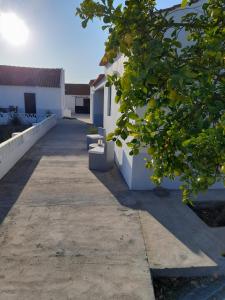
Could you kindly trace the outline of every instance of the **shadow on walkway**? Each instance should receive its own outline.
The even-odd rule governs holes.
[[[154,275],[158,276],[201,276],[218,272],[220,263],[225,264],[225,259],[221,257],[221,242],[217,239],[208,226],[197,217],[190,208],[182,203],[180,191],[171,191],[167,197],[158,197],[154,191],[130,191],[116,166],[112,171],[106,173],[94,172],[94,174],[115,197],[121,205],[140,211],[140,216],[143,228],[143,232],[145,239],[147,253],[149,257],[149,263]]]
[[[66,158],[74,155],[79,156],[86,156],[86,146],[84,142],[84,137],[89,125],[81,122],[82,126],[72,120],[63,120],[36,143],[0,181],[0,224],[3,222],[11,209],[18,200],[20,196],[42,158],[47,156],[50,157],[64,156]],[[74,129],[75,131],[78,125],[80,130],[75,135]],[[71,141],[73,146],[71,148]]]
[[[27,155],[26,155],[3,177],[0,182],[0,224],[2,223],[8,214],[11,209],[17,201],[26,185],[33,173],[41,158],[41,156],[35,158],[35,160],[27,158]]]

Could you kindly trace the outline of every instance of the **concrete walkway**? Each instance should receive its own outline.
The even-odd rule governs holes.
[[[103,300],[107,299],[120,300],[149,300],[154,299],[153,291],[142,231],[142,226],[138,210],[132,209],[132,201],[123,182],[117,173],[95,174],[88,170],[87,152],[85,148],[85,136],[87,129],[87,125],[75,120],[64,120],[33,147],[5,178],[0,183],[0,300],[69,300]],[[123,194],[123,199],[128,205],[122,205],[119,198]]]

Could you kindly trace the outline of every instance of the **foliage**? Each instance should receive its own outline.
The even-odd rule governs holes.
[[[12,126],[21,126],[22,124],[22,123],[19,117],[16,113],[12,113],[10,122]]]
[[[1,143],[11,138],[13,133],[17,132],[21,132],[29,128],[29,125],[15,125],[17,126],[12,125],[8,124],[10,125],[0,125],[0,143]]]
[[[51,116],[52,114],[53,113],[49,110],[46,111],[46,116],[47,118]]]
[[[225,41],[225,0],[208,0],[203,6],[203,11],[201,15],[188,9],[186,15],[178,21],[172,18],[171,11],[163,11],[157,10],[155,0],[128,0],[123,4],[114,7],[113,0],[84,0],[76,11],[82,20],[83,27],[87,26],[88,21],[96,17],[102,18],[104,23],[103,30],[107,29],[110,33],[106,46],[105,62],[112,63],[119,53],[126,56],[125,69],[121,77],[115,74],[108,78],[108,85],[114,85],[117,91],[116,102],[120,104],[121,116],[117,122],[117,129],[108,137],[121,145],[121,140],[125,140],[130,148],[130,155],[137,155],[144,146],[151,158],[147,160],[146,167],[153,169],[154,173],[151,178],[155,184],[160,185],[164,177],[172,179],[179,175],[182,182],[183,200],[187,203],[193,195],[206,190],[216,182],[225,181]],[[181,44],[180,36],[186,30],[189,43]],[[191,5],[193,1],[182,0],[182,6]]]
[[[97,134],[98,132],[98,128],[94,127],[95,126],[90,126],[88,129],[88,134]]]

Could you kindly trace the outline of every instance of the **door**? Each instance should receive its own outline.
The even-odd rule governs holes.
[[[36,114],[36,97],[34,93],[25,93],[24,95],[25,109],[25,113],[28,114]]]
[[[77,98],[75,101],[75,113],[80,114],[90,114],[90,99],[86,98],[82,99],[84,98]]]
[[[85,99],[84,100],[84,113],[89,114],[90,114],[90,100],[91,99],[87,98]]]

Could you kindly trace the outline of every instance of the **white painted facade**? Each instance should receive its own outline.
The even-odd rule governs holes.
[[[155,187],[150,179],[151,171],[145,168],[145,158],[148,157],[144,148],[138,156],[130,156],[128,147],[124,141],[122,148],[115,146],[115,160],[124,178],[130,189],[135,190],[150,190]],[[109,99],[109,94],[108,89],[105,85],[105,82],[101,82],[98,86],[91,88],[91,117],[92,123],[94,123],[96,106],[96,99],[103,98],[103,108],[104,114],[103,121],[103,125],[108,135],[112,131],[116,128],[116,122],[120,116],[119,110],[119,105],[114,102],[116,94],[115,88],[112,86],[111,97],[111,101]],[[122,75],[124,70],[124,66],[125,58],[122,56],[118,56],[114,63],[105,66],[105,76],[115,73]],[[165,178],[162,184],[163,187],[170,189],[175,189],[179,188],[180,182],[178,177],[174,182]],[[174,16],[175,20],[178,20],[187,13],[187,9],[177,9],[169,14]],[[201,8],[205,0],[203,0],[198,2],[188,9],[189,12],[193,11],[197,11],[201,12]],[[180,40],[183,45],[187,44],[186,36],[185,32],[181,32]],[[224,188],[222,183],[213,186],[212,188]],[[109,109],[110,101],[111,103],[111,112],[109,115]],[[104,91],[104,96],[99,92]]]
[[[34,93],[36,101],[36,113],[40,115],[45,115],[48,111],[60,118],[63,116],[65,92],[65,88],[64,69],[61,72],[61,77],[60,88],[47,87],[29,86],[20,86],[4,85],[0,85],[0,107],[7,108],[10,106],[14,106],[18,107],[18,113],[25,113],[25,109],[24,94],[27,93]]]
[[[10,139],[0,144],[0,179],[5,175],[30,148],[43,136],[52,128],[56,125],[57,121],[57,116],[53,115],[41,122],[16,135]]]
[[[70,110],[72,114],[75,114],[75,110],[76,106],[84,107],[84,99],[90,99],[90,95],[65,95],[65,108],[66,110]]]
[[[90,91],[90,119],[91,123],[95,125],[97,127],[103,127],[104,119],[104,100],[105,94],[104,96],[105,90],[105,85],[106,81],[105,78],[99,82],[97,86],[91,86]]]

